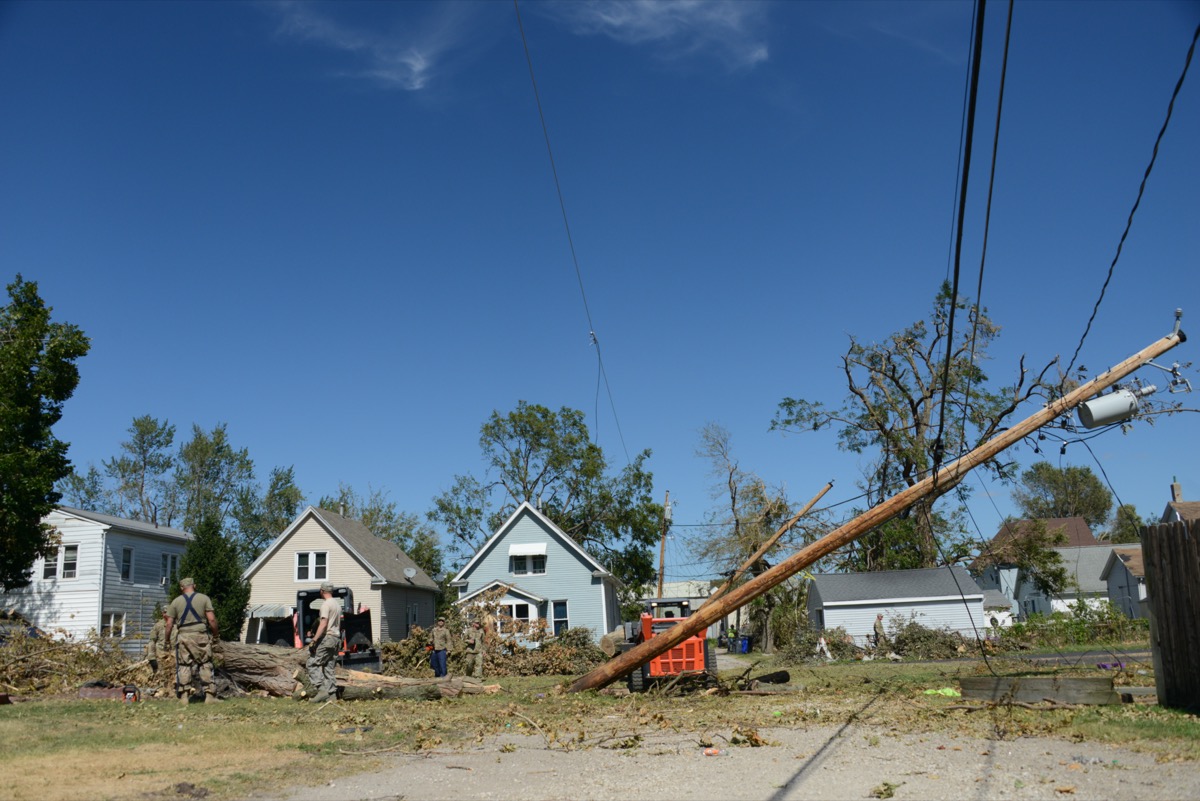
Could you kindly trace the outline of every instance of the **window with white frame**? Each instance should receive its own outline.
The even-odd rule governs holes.
[[[65,545],[63,548],[63,553],[61,575],[62,579],[69,579],[77,577],[78,551],[78,545]]]
[[[553,628],[553,634],[557,636],[569,630],[568,605],[566,600],[561,600],[552,602]]]
[[[59,561],[61,553],[61,547],[52,554],[47,556],[45,559],[43,570],[43,579],[47,580],[56,578],[58,574]]]
[[[328,577],[327,552],[297,552],[296,558],[295,581],[325,581]]]
[[[527,603],[502,604],[499,609],[498,632],[505,633],[522,632],[528,630],[531,619],[531,606]]]
[[[515,555],[510,557],[511,561],[511,574],[516,575],[546,574],[546,555],[542,554],[534,554],[532,555]]]
[[[125,613],[118,611],[111,611],[102,613],[100,634],[104,637],[123,637],[125,634]]]
[[[120,577],[122,581],[129,582],[133,582],[134,568],[134,548],[126,546],[122,548],[121,569]]]
[[[171,553],[161,553],[160,570],[160,584],[167,586],[173,585],[178,573],[179,555]]]

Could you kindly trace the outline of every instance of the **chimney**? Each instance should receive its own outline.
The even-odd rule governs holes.
[[[1176,480],[1171,485],[1171,501],[1177,503],[1183,501],[1181,485]]]
[[[345,504],[343,503],[339,503],[339,514],[340,516],[345,517]]]

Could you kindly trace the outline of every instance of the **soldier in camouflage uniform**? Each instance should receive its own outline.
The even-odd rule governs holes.
[[[164,612],[166,640],[170,642],[177,626],[177,638],[175,646],[176,671],[175,688],[178,699],[185,706],[188,702],[193,679],[199,678],[205,697],[205,703],[218,703],[213,668],[213,654],[212,643],[219,639],[219,630],[212,603],[208,596],[195,591],[194,580],[190,578],[182,578],[179,583],[182,594],[173,599]]]

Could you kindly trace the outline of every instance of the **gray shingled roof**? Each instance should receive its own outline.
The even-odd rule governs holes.
[[[412,585],[436,591],[440,590],[439,585],[431,578],[396,544],[375,535],[361,523],[325,509],[314,508],[314,512],[331,528],[335,530],[375,571],[389,583],[394,584],[410,585],[410,581],[404,574],[404,568],[413,568],[417,572],[411,580]]]
[[[936,598],[983,597],[983,591],[963,567],[956,565],[951,568],[938,568],[862,573],[827,574],[814,576],[814,583],[823,604],[881,600],[897,598]]]
[[[991,541],[984,546],[979,555],[970,566],[971,570],[977,573],[993,565],[1010,563],[1013,558],[1011,542],[1016,539],[1033,532],[1038,523],[1043,524],[1048,535],[1061,534],[1066,538],[1058,547],[1080,547],[1097,545],[1098,541],[1083,518],[1078,517],[1050,518],[1036,520],[1025,520],[1005,521]]]
[[[999,590],[993,589],[988,589],[984,591],[984,609],[1011,609],[1012,605],[1012,600]]]
[[[159,526],[151,523],[126,519],[110,515],[63,506],[55,507],[65,513],[121,530],[179,540],[186,541],[191,539],[191,535],[185,531],[165,526]]]
[[[1055,548],[1062,558],[1063,563],[1070,575],[1074,576],[1079,585],[1079,591],[1083,593],[1107,593],[1107,585],[1100,578],[1114,546],[1108,545],[1086,547],[1064,548]]]

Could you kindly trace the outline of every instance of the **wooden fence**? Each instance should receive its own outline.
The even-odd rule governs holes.
[[[1200,712],[1200,521],[1152,525],[1142,530],[1142,548],[1148,595],[1151,608],[1151,641],[1154,652],[1157,694],[1160,705]]]

